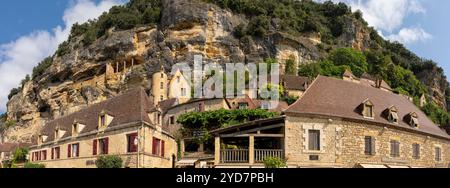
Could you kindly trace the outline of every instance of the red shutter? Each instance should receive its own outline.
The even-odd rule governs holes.
[[[43,150],[43,156],[44,154],[43,160],[47,160],[47,150],[45,150],[44,152]]]
[[[80,148],[80,144],[77,144],[77,148],[78,146],[77,150],[76,157],[79,157]]]
[[[52,148],[51,151],[51,158],[53,161],[54,157],[54,152],[55,148]]]
[[[97,142],[98,142],[95,138],[93,141],[93,155],[97,155]]]
[[[35,161],[35,152],[33,152],[32,155],[32,161]]]
[[[69,144],[68,147],[68,154],[67,155],[69,159],[71,156],[71,144]]]
[[[155,155],[157,154],[157,150],[156,152],[157,148],[157,139],[155,138],[153,138],[152,143],[152,154]]]
[[[60,159],[60,147],[57,147],[57,159]]]
[[[104,141],[104,153],[107,154],[108,154],[109,150],[109,138],[105,138]]]
[[[164,157],[165,153],[165,142],[163,139],[161,142],[161,156]]]

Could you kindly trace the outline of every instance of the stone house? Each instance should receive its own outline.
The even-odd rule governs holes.
[[[345,167],[376,168],[449,167],[450,157],[450,135],[429,119],[421,110],[408,100],[403,97],[383,89],[346,79],[342,80],[319,76],[310,86],[299,100],[284,111],[286,116],[246,123],[229,128],[216,130],[211,132],[215,137],[215,166],[220,167],[262,167],[263,158],[273,156],[285,159],[289,167]]]
[[[11,161],[15,151],[19,148],[27,148],[31,145],[28,143],[0,143],[0,168],[2,168],[6,167],[5,165],[9,164]]]
[[[84,109],[69,115],[54,120],[47,123],[38,136],[33,140],[37,141],[30,147],[29,160],[35,163],[43,164],[48,168],[94,168],[97,157],[104,155],[116,155],[121,157],[124,162],[124,167],[137,168],[168,168],[173,167],[176,160],[177,146],[174,137],[161,126],[154,121],[155,115],[150,111],[154,107],[153,103],[142,88],[136,88],[116,97],[90,106]]]
[[[286,95],[286,96],[293,97],[299,97],[303,95],[304,91],[308,88],[309,82],[309,78],[305,77],[289,75],[286,75],[282,77],[282,85],[284,88]]]

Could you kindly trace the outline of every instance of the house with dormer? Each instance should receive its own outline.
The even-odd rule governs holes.
[[[155,107],[143,88],[136,88],[118,96],[110,99],[90,106],[72,114],[48,122],[34,139],[34,143],[30,148],[30,155],[29,160],[33,163],[43,164],[48,168],[95,168],[95,161],[99,156],[108,155],[116,155],[122,158],[124,163],[124,167],[135,168],[172,168],[176,160],[177,146],[174,137],[159,124],[157,123],[155,111],[150,110]]]

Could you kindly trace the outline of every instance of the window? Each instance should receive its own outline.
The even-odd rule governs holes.
[[[165,149],[165,141],[162,140],[154,137],[153,140],[152,150],[152,154],[155,155],[164,157]]]
[[[392,140],[390,143],[391,147],[391,157],[400,157],[400,145],[399,141]]]
[[[363,101],[363,106],[362,115],[366,118],[374,118],[374,106],[372,102],[368,100],[367,99],[364,103]]]
[[[164,73],[161,73],[161,78],[164,78]]]
[[[398,118],[397,109],[395,107],[391,107],[389,110],[388,122],[389,121],[391,123],[398,124]]]
[[[441,148],[439,147],[435,147],[435,160],[439,162],[442,161],[441,152]]]
[[[310,130],[308,131],[309,137],[309,145],[308,149],[312,151],[320,151],[320,131],[318,130]]]
[[[365,154],[368,155],[374,155],[375,153],[375,141],[374,137],[370,136],[366,136],[365,139]]]
[[[247,109],[248,105],[248,103],[243,103],[245,102],[237,104],[239,105],[238,108],[239,109],[244,110],[242,109]]]
[[[52,160],[56,159],[60,159],[60,147],[54,147],[53,149],[52,147],[51,154],[51,158]]]
[[[128,145],[127,149],[127,152],[130,153],[137,152],[138,142],[137,138],[138,134],[136,133],[131,134],[127,135],[127,144],[128,142],[127,147]]]
[[[47,151],[45,150],[41,150],[43,151],[38,152],[39,158],[38,156],[39,161],[43,161],[47,160]]]
[[[109,138],[105,138],[101,139],[95,140],[93,142],[93,155],[104,155],[108,154],[109,146]]]
[[[100,125],[101,127],[105,127],[106,125],[106,115],[101,115],[100,118]]]
[[[169,119],[169,123],[170,125],[174,125],[175,123],[175,117],[173,116],[172,115]]]
[[[74,123],[72,126],[72,135],[76,136],[76,134],[77,136],[79,132],[79,128],[78,123]]]
[[[184,96],[182,97],[187,96],[186,88],[181,88],[181,96]]]
[[[162,81],[160,84],[160,89],[164,89],[164,83]]]
[[[156,119],[158,125],[159,123],[160,125],[161,118],[161,114],[159,112],[157,115],[157,121]]]
[[[413,159],[420,159],[420,145],[416,143],[412,145],[413,154],[412,158],[413,156]]]
[[[418,117],[416,113],[411,113],[410,116],[410,126],[417,128],[419,125]]]
[[[177,83],[180,83],[180,76],[177,76]]]
[[[75,143],[77,144],[69,144],[68,147],[68,158],[80,157],[79,156],[79,151],[80,147],[79,143]]]

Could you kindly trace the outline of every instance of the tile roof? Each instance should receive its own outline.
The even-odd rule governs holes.
[[[344,118],[369,122],[385,124],[389,127],[399,128],[413,131],[417,131],[445,138],[450,139],[450,135],[433,123],[421,110],[408,100],[398,95],[375,88],[347,81],[321,76],[319,76],[311,85],[302,97],[285,111],[287,115],[317,115]],[[375,116],[373,120],[364,118],[359,111],[358,107],[367,99],[373,103],[374,107]],[[385,116],[385,110],[393,106],[398,109],[399,124],[394,124],[390,123]],[[418,113],[419,127],[415,128],[411,127],[404,119],[412,112]]]
[[[309,79],[308,77],[294,76],[290,75],[286,75],[282,77],[283,83],[283,85],[285,89],[298,90],[306,90],[307,84],[308,86]]]
[[[0,146],[0,152],[12,152],[18,148],[23,147],[28,147],[32,144],[30,143],[1,143]]]
[[[154,106],[143,88],[135,88],[137,89],[132,89],[120,95],[102,102],[93,105],[74,113],[54,120],[47,123],[41,132],[42,135],[49,136],[45,142],[54,141],[54,133],[57,127],[67,132],[60,138],[63,139],[71,136],[72,126],[75,121],[86,126],[80,133],[81,134],[97,130],[99,114],[105,112],[109,115],[114,117],[109,126],[110,127],[136,122],[145,122],[152,123],[146,113]]]

